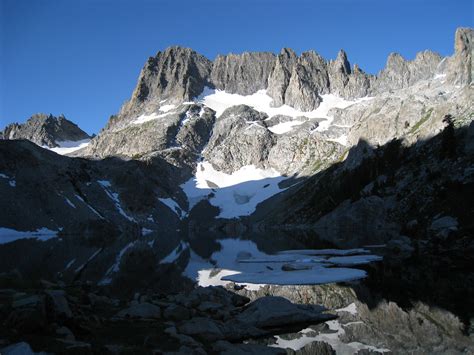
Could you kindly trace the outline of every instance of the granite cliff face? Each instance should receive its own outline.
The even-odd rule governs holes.
[[[219,55],[213,63],[210,77],[210,81],[215,88],[221,90],[234,94],[247,95],[253,94],[259,90],[263,90],[267,88],[269,75],[275,64],[275,54],[266,52],[246,52],[242,54],[231,54],[223,56]]]
[[[51,148],[58,147],[58,142],[71,141],[78,141],[91,138],[87,133],[82,130],[75,124],[67,119],[62,115],[56,117],[50,114],[48,115],[40,113],[34,115],[23,124],[14,123],[9,125],[2,131],[0,131],[0,139],[27,139],[41,146],[46,146]]]
[[[416,118],[423,115],[422,111],[430,110],[431,100],[440,101],[436,91],[443,92],[446,107],[436,116],[438,120],[455,100],[464,100],[456,104],[463,107],[465,100],[452,93],[457,90],[456,85],[469,86],[472,79],[472,29],[459,29],[456,33],[454,56],[445,59],[430,51],[419,52],[413,60],[407,60],[395,53],[390,55],[385,68],[376,75],[365,74],[357,65],[351,66],[346,53],[341,50],[335,60],[328,61],[313,51],[305,52],[298,56],[290,49],[284,49],[276,56],[270,53],[248,53],[219,56],[212,62],[189,48],[172,47],[150,58],[143,69],[130,101],[125,104],[117,116],[113,116],[103,131],[82,154],[86,156],[104,157],[109,155],[138,156],[159,152],[171,148],[171,141],[179,141],[176,136],[181,129],[163,127],[173,127],[193,112],[191,103],[206,106],[210,116],[218,108],[204,104],[202,98],[214,92],[223,92],[244,96],[253,95],[264,90],[270,101],[270,108],[281,108],[283,116],[287,115],[285,109],[289,106],[300,112],[300,121],[309,123],[302,125],[294,125],[292,130],[282,134],[267,132],[264,138],[267,147],[306,127],[312,126],[313,134],[307,139],[319,141],[323,138],[339,140],[346,135],[351,136],[351,145],[361,137],[374,134],[379,136],[376,140],[383,141],[382,136],[404,135],[409,131],[408,125],[416,124]],[[214,118],[206,125],[205,132],[198,133],[201,148],[207,144],[209,137],[213,143],[218,137],[212,137],[212,122],[216,121],[218,128],[226,124],[219,121],[219,114],[214,114]],[[406,112],[414,118],[407,118],[400,124],[405,126],[390,131],[380,128],[394,125],[396,113]],[[327,105],[331,108],[330,98],[326,95],[333,95],[349,102],[343,107],[336,106],[327,112],[316,113]],[[248,155],[250,150],[258,150],[260,145],[235,144],[234,151],[242,150],[240,155]],[[226,159],[226,167],[222,164],[216,167],[229,170],[241,168],[243,161],[233,163]],[[274,111],[262,125],[269,129],[279,111]],[[337,119],[327,128],[314,130],[323,120]],[[366,123],[357,125],[355,130],[348,128],[363,118]],[[422,91],[427,91],[427,98],[416,94]],[[308,163],[301,162],[293,173]],[[288,151],[282,151],[280,157],[288,156]],[[225,102],[224,107],[232,107],[232,102]],[[211,156],[211,150],[209,145],[206,155]],[[187,143],[175,147],[188,147]],[[285,121],[295,121],[293,116]],[[261,165],[271,165],[265,160]],[[367,96],[374,99],[363,101]],[[260,110],[255,105],[249,104],[255,109]],[[433,109],[437,112],[438,102]],[[180,133],[182,140],[186,138]]]
[[[207,79],[210,74],[212,63],[207,59],[189,48],[175,47],[171,47],[162,52],[158,52],[155,56],[148,59],[140,74],[137,85],[129,102],[124,105],[121,110],[119,116],[109,122],[108,127],[112,127],[127,118],[131,118],[142,113],[151,113],[158,109],[162,103],[171,104],[179,102],[188,101],[200,94],[207,83]]]

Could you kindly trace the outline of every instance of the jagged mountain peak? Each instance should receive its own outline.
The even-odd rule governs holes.
[[[461,27],[456,30],[455,35],[455,43],[454,47],[455,53],[458,53],[469,50],[472,51],[472,45],[474,34],[474,28]]]
[[[405,97],[421,90],[409,90],[419,83],[425,89],[423,82],[433,82],[433,87],[439,87],[435,94],[445,91],[458,90],[451,85],[464,85],[471,80],[470,56],[471,52],[470,29],[457,31],[457,51],[453,57],[443,58],[438,54],[431,51],[421,51],[411,61],[396,53],[391,53],[387,59],[386,67],[376,75],[367,74],[356,65],[351,68],[347,53],[341,49],[334,60],[327,60],[314,50],[306,51],[298,55],[291,48],[283,48],[278,55],[267,52],[248,52],[237,54],[220,55],[211,61],[189,48],[176,46],[170,47],[150,58],[141,73],[137,87],[131,99],[117,116],[110,120],[104,132],[103,143],[90,146],[92,155],[103,156],[113,154],[114,148],[108,147],[105,154],[92,148],[105,146],[110,138],[106,133],[117,132],[116,136],[127,135],[127,141],[141,140],[129,151],[138,154],[137,147],[147,147],[146,153],[156,144],[143,144],[143,139],[135,134],[137,130],[160,131],[159,125],[168,128],[171,135],[180,131],[180,122],[188,122],[191,102],[213,110],[217,122],[221,112],[232,105],[245,104],[271,115],[290,115],[289,121],[299,116],[310,116],[311,123],[302,126],[302,121],[290,124],[301,127],[316,125],[334,115],[345,121],[341,126],[350,126],[353,122],[338,112],[351,102],[364,101],[368,97],[391,96],[395,91],[406,90],[400,97]],[[330,138],[345,140],[342,128],[330,127]],[[384,103],[377,101],[374,108],[375,113],[384,107]],[[283,118],[273,119],[284,127],[290,127]],[[129,148],[125,145],[118,150],[125,155]],[[417,104],[413,112],[420,112],[424,109]],[[396,113],[398,104],[394,100],[391,104]],[[410,117],[407,124],[415,123],[416,117]],[[334,106],[334,102],[341,100],[342,107]],[[288,132],[279,126],[276,131]],[[206,102],[204,98],[210,96],[211,102]],[[146,123],[147,127],[137,127],[142,123]],[[398,124],[390,124],[399,130]],[[338,109],[329,113],[331,108]],[[209,132],[207,126],[203,132]],[[199,137],[201,142],[205,134]],[[376,132],[374,136],[382,136]],[[322,105],[322,110],[317,109]]]
[[[61,142],[86,140],[91,138],[88,134],[78,127],[76,124],[69,120],[62,114],[57,117],[51,114],[39,113],[32,115],[24,124],[14,123],[9,125],[0,133],[0,137],[4,139],[27,139],[41,146],[46,146],[50,148],[55,148],[60,146]]]

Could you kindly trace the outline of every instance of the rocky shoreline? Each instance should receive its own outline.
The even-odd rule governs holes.
[[[29,348],[34,352],[59,353],[121,354],[126,353],[180,353],[184,354],[231,353],[263,351],[267,353],[285,353],[285,350],[258,344],[244,344],[247,340],[271,336],[277,334],[298,331],[308,326],[328,321],[338,317],[321,306],[295,304],[282,297],[274,296],[261,297],[251,303],[249,298],[234,293],[221,287],[198,287],[189,292],[171,295],[155,294],[137,294],[130,300],[113,298],[85,283],[77,283],[71,286],[41,280],[38,284],[23,289],[1,288],[0,293],[2,306],[0,310],[2,317],[0,343],[2,354],[7,354],[14,349]]]

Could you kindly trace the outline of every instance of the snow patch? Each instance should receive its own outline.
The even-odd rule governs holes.
[[[11,187],[16,187],[16,181],[12,178],[6,175],[7,174],[0,173],[0,178],[6,179],[10,180],[8,182]]]
[[[342,327],[346,324],[342,324],[337,320],[332,320],[325,323],[333,333],[324,333],[320,332],[317,336],[312,336],[309,334],[314,333],[314,329],[308,328],[304,329],[298,333],[300,337],[290,340],[286,340],[279,336],[275,336],[276,340],[276,344],[270,345],[271,347],[284,348],[282,349],[290,348],[294,350],[298,350],[315,341],[320,341],[327,342],[334,349],[336,354],[341,355],[352,355],[363,349],[366,349],[378,352],[389,352],[390,350],[376,347],[358,342],[345,343],[340,340],[340,337],[344,335],[345,331]]]
[[[135,241],[128,243],[118,254],[114,264],[113,264],[111,268],[111,272],[118,272],[120,269],[120,261],[122,261],[122,257],[125,255],[126,251],[135,245],[136,241],[135,239]]]
[[[336,312],[345,312],[349,313],[353,315],[357,314],[357,307],[355,303],[351,303],[346,307],[338,309],[336,309]]]
[[[277,115],[283,115],[295,118],[302,116],[310,118],[328,118],[328,113],[331,108],[345,108],[355,103],[357,101],[349,101],[332,94],[321,95],[322,101],[316,110],[308,111],[301,111],[287,105],[283,105],[279,107],[271,107],[270,104],[273,99],[267,94],[266,90],[260,90],[251,95],[230,94],[222,90],[216,90],[206,87],[201,95],[196,100],[216,111],[216,116],[219,117],[227,108],[238,105],[246,105],[252,107],[256,110],[265,113],[270,117]]]
[[[110,276],[110,275],[119,271],[120,269],[120,263],[123,256],[126,252],[128,250],[132,247],[134,246],[137,241],[133,241],[129,243],[119,252],[119,253],[116,258],[114,264],[110,267],[106,273],[104,278],[99,282],[99,285],[106,285],[110,284],[112,280]]]
[[[167,112],[168,112],[176,107],[176,106],[172,104],[167,104],[169,105],[164,105],[159,108],[159,110],[166,113]]]
[[[89,139],[83,139],[85,140],[73,141],[60,141],[56,142],[58,145],[58,147],[51,148],[46,146],[42,146],[45,148],[54,152],[61,155],[65,155],[86,147],[88,146],[91,140]]]
[[[299,117],[316,118],[326,118],[314,131],[321,132],[327,130],[332,123],[333,119],[328,112],[333,108],[346,108],[356,103],[372,99],[372,97],[364,97],[353,101],[344,99],[332,94],[321,95],[322,101],[316,109],[311,111],[301,111],[287,105],[283,105],[279,107],[271,107],[270,104],[273,99],[267,94],[266,90],[260,90],[251,95],[247,95],[231,94],[221,90],[216,90],[206,87],[203,92],[196,100],[216,111],[216,117],[218,117],[228,108],[237,105],[246,105],[252,107],[256,110],[265,113],[270,117],[277,115],[282,115],[291,117],[295,119]],[[291,131],[293,127],[302,124],[301,120],[294,120],[270,127],[269,130],[276,134],[283,134]]]
[[[270,131],[276,134],[282,134],[290,132],[293,128],[295,126],[296,126],[300,125],[304,123],[303,121],[293,120],[295,121],[290,121],[277,124],[268,128]]]
[[[100,248],[92,254],[87,260],[84,264],[80,265],[79,267],[75,269],[75,273],[77,273],[83,270],[87,264],[97,256],[103,249],[104,248]]]
[[[158,200],[164,204],[169,208],[176,214],[177,214],[180,219],[182,219],[185,215],[182,210],[178,204],[174,199],[170,198],[159,198]]]
[[[251,165],[245,166],[230,174],[218,171],[209,162],[200,162],[197,167],[195,176],[180,186],[188,198],[189,208],[190,211],[200,200],[208,199],[211,205],[221,208],[218,218],[234,218],[251,214],[259,203],[284,190],[277,185],[286,178],[274,169],[261,169]],[[209,197],[212,192],[213,196]]]
[[[175,112],[169,112],[169,111],[162,114],[152,113],[148,115],[143,114],[131,122],[131,124],[138,125],[154,120],[165,117],[174,113]]]
[[[189,244],[185,242],[181,241],[180,243],[173,251],[160,261],[160,264],[171,263],[175,262],[181,255],[185,250],[189,248]]]
[[[199,280],[202,270],[212,268],[212,264],[198,255],[191,249],[190,250],[190,258],[187,266],[183,273],[183,275],[184,275],[193,280]]]
[[[76,209],[77,207],[66,197],[64,197],[66,202],[67,202],[67,204]]]
[[[76,194],[75,193],[75,197],[85,204],[87,207],[99,217],[101,218],[99,219],[104,219],[104,217],[95,209],[89,204],[80,196]]]
[[[276,270],[269,272],[251,272],[229,275],[222,278],[224,280],[244,283],[261,284],[284,285],[314,285],[350,281],[360,279],[366,277],[366,272],[362,270],[345,268],[327,268],[315,266],[311,269],[305,270],[286,271]]]
[[[213,268],[199,270],[197,280],[200,286],[219,285],[225,286],[231,281],[240,284],[245,284],[248,289],[257,290],[264,285],[270,284],[279,285],[308,285],[350,281],[366,277],[366,271],[350,268],[335,267],[341,260],[331,261],[330,255],[337,255],[352,254],[358,251],[365,253],[365,249],[340,250],[336,249],[308,250],[312,254],[321,253],[320,257],[308,257],[303,250],[298,250],[296,255],[287,251],[273,255],[269,255],[260,251],[254,242],[249,240],[231,239],[218,240],[222,248],[212,254],[209,261]],[[380,260],[379,256],[365,254],[354,256],[354,255],[335,257],[342,258],[350,265],[356,265],[355,260],[359,263]],[[201,264],[205,265],[205,261],[200,258]],[[295,271],[282,271],[289,268]]]
[[[119,197],[119,194],[115,192],[112,192],[111,188],[111,184],[110,181],[102,180],[98,180],[99,186],[100,184],[108,196],[114,203],[116,208],[122,216],[123,216],[127,219],[132,222],[136,222],[134,218],[126,214],[126,213],[122,207]]]
[[[142,236],[145,236],[149,234],[153,233],[153,230],[143,227],[142,228],[141,230]]]
[[[12,229],[0,227],[0,244],[5,244],[21,239],[37,239],[41,241],[45,241],[57,237],[58,232],[50,230],[47,228],[41,228],[37,230],[31,231],[19,231]]]
[[[67,263],[66,267],[65,265],[65,270],[69,269],[74,263],[76,260],[75,258],[73,259]]]
[[[327,139],[327,141],[330,141],[338,143],[344,146],[347,146],[348,142],[348,136],[345,134],[344,134],[339,137],[334,139]]]

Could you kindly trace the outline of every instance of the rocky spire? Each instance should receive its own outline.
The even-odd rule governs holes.
[[[474,68],[472,63],[473,53],[473,48],[474,30],[471,28],[457,28],[455,35],[454,55],[450,59],[447,75],[447,80],[456,85],[467,85],[473,82],[474,74]]]
[[[341,49],[338,54],[337,58],[329,63],[329,70],[331,93],[341,96],[344,96],[344,90],[349,80],[349,76],[351,72],[350,64],[347,58],[345,51]]]
[[[266,89],[268,84],[268,78],[275,65],[275,54],[268,52],[246,52],[239,54],[219,55],[214,61],[211,74],[211,82],[215,88],[231,93],[246,95],[252,94],[259,90]]]
[[[168,104],[190,100],[202,92],[209,76],[212,66],[212,62],[192,49],[175,46],[167,48],[164,52],[158,52],[155,57],[150,57],[146,63],[140,74],[137,85],[132,95],[130,102],[126,105],[125,110],[137,111],[146,101],[148,105],[155,105],[159,107],[160,102],[166,101]]]
[[[268,79],[268,83],[267,94],[273,98],[272,106],[277,107],[282,106],[285,102],[285,93],[291,78],[292,71],[294,66],[297,61],[297,56],[293,50],[288,48],[283,48],[278,56],[277,56],[275,65]]]

